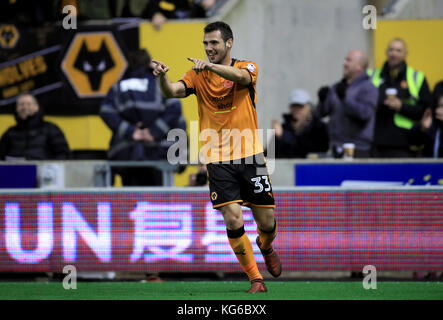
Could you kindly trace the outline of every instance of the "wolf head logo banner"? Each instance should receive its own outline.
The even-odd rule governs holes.
[[[87,75],[89,80],[90,85],[92,90],[95,91],[99,90],[100,85],[104,74],[109,70],[115,66],[114,62],[108,48],[103,39],[100,46],[99,51],[90,51],[87,47],[85,41],[82,42],[81,48],[77,57],[74,64],[74,68]]]
[[[6,49],[11,49],[15,47],[19,38],[19,33],[17,29],[14,25],[10,24],[2,24],[4,25],[0,25],[0,47]]]
[[[120,79],[127,67],[127,62],[118,44],[110,30],[101,32],[80,32],[75,35],[66,53],[61,66],[64,73],[72,86],[78,97],[83,98],[87,98],[104,97],[114,83]]]

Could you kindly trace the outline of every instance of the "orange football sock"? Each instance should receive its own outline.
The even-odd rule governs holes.
[[[253,255],[253,251],[251,243],[244,230],[244,226],[236,230],[227,230],[229,242],[242,268],[247,275],[250,281],[257,279],[263,279],[263,278],[259,271],[255,260]]]
[[[274,225],[273,230],[272,230],[268,232],[262,230],[258,227],[257,226],[257,231],[260,237],[261,247],[262,250],[266,250],[271,248],[271,245],[277,234],[276,221],[274,218]]]

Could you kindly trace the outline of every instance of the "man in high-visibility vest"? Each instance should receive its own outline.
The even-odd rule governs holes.
[[[415,70],[406,64],[407,50],[407,45],[401,38],[395,38],[389,44],[386,52],[387,60],[382,69],[368,70],[368,73],[373,83],[379,90],[379,95],[374,134],[374,144],[372,154],[373,157],[416,157],[416,152],[410,144],[409,139],[410,131],[414,124],[421,119],[426,108],[432,105],[432,99],[428,84],[424,74]]]

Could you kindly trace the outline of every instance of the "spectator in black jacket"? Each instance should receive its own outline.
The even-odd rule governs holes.
[[[312,111],[312,106],[309,95],[304,89],[297,89],[291,93],[290,100],[290,113],[283,115],[284,119],[283,125],[277,120],[273,120],[272,126],[275,131],[275,152],[277,158],[305,158],[309,153],[320,152],[327,152],[329,145],[329,141],[327,127]]]
[[[6,131],[0,141],[0,157],[2,160],[15,159],[38,160],[61,159],[70,159],[70,152],[68,144],[62,131],[54,124],[43,120],[43,114],[37,101],[33,95],[29,93],[23,93],[18,96],[16,106],[15,117],[17,124]]]

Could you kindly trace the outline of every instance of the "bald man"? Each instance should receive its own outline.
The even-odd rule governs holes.
[[[368,64],[368,57],[366,53],[361,50],[352,50],[347,55],[343,64],[343,79],[331,87],[322,87],[319,91],[319,105],[317,111],[320,117],[330,116],[328,128],[331,152],[335,157],[340,158],[343,153],[343,144],[348,143],[355,143],[355,152],[354,156],[358,158],[365,158],[369,157],[372,144],[373,134],[375,119],[375,112],[378,96],[378,91],[371,82],[366,72]]]
[[[426,78],[422,72],[418,71],[407,65],[406,60],[408,53],[408,49],[406,43],[401,38],[395,38],[389,42],[386,52],[387,59],[382,68],[372,70],[368,72],[374,85],[379,89],[379,96],[374,133],[374,148],[371,154],[375,157],[382,158],[416,157],[417,151],[410,143],[410,131],[416,122],[421,119],[426,108],[431,106],[432,102],[432,98]]]

